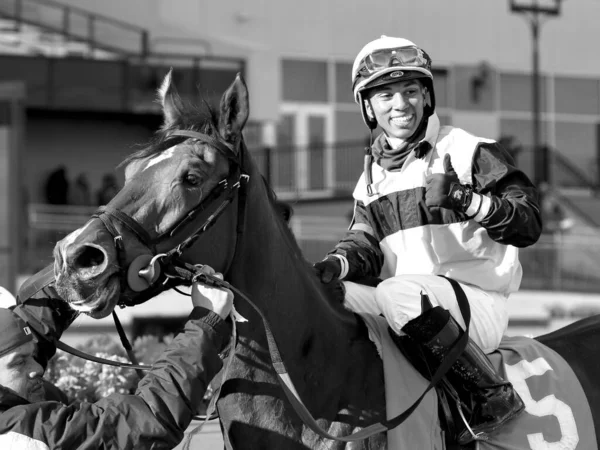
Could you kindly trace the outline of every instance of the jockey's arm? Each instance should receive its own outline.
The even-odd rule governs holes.
[[[366,277],[378,277],[384,262],[384,257],[379,245],[378,240],[374,237],[375,233],[366,211],[365,205],[360,201],[356,201],[352,221],[346,234],[328,255],[338,255],[346,258],[348,262],[347,273],[342,273],[340,278],[348,280],[353,280]]]
[[[539,203],[539,195],[537,189],[525,174],[515,167],[512,157],[497,143],[481,143],[475,152],[473,158],[473,175],[474,191],[482,196],[481,213],[482,219],[476,218],[487,231],[490,238],[499,243],[519,247],[527,247],[538,241],[542,228],[542,222]]]

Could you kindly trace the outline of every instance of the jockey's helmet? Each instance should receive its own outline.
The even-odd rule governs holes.
[[[407,39],[382,35],[381,37],[366,44],[358,54],[354,62],[352,70],[352,86],[355,101],[359,104],[364,123],[371,129],[377,128],[377,124],[375,120],[369,118],[366,113],[364,92],[374,87],[412,79],[419,79],[428,90],[429,100],[424,112],[424,117],[429,117],[435,110],[435,98],[433,84],[433,76],[431,70],[431,59],[426,52]]]

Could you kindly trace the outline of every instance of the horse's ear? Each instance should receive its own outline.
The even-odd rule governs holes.
[[[249,115],[249,106],[248,91],[245,82],[238,72],[234,81],[222,96],[220,105],[219,126],[219,132],[225,141],[232,142],[238,139]]]
[[[172,69],[170,69],[163,81],[158,91],[158,100],[162,106],[164,121],[163,127],[167,128],[173,124],[183,113],[183,103],[172,81]]]

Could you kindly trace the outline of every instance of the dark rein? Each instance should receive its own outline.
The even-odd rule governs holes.
[[[404,422],[423,400],[426,394],[438,384],[467,346],[470,320],[470,309],[465,295],[456,281],[448,279],[455,291],[460,309],[467,326],[461,337],[456,341],[420,397],[406,410],[392,419],[373,424],[347,436],[333,436],[320,426],[301,400],[289,376],[267,319],[261,310],[241,291],[225,281],[202,272],[202,266],[183,262],[180,258],[184,250],[188,248],[207,230],[213,225],[238,194],[238,212],[235,249],[232,260],[233,262],[237,253],[238,244],[244,229],[246,196],[245,184],[241,180],[248,180],[249,176],[243,172],[243,161],[235,157],[230,148],[222,142],[205,134],[187,130],[178,130],[170,135],[195,139],[212,146],[235,164],[235,169],[230,171],[228,178],[219,183],[218,187],[205,199],[169,231],[152,240],[148,234],[137,221],[121,211],[110,207],[102,207],[91,217],[100,219],[113,237],[118,254],[119,263],[121,268],[121,282],[123,286],[131,279],[131,273],[124,275],[125,250],[122,241],[122,237],[112,222],[118,222],[134,233],[154,254],[150,261],[146,259],[145,263],[151,262],[148,272],[160,271],[158,275],[149,273],[148,288],[160,283],[165,284],[173,278],[188,283],[198,282],[209,285],[229,289],[248,303],[262,319],[272,362],[278,380],[286,396],[299,416],[308,427],[321,437],[346,442],[361,440],[392,429]],[[116,315],[113,311],[116,326],[122,342],[132,360],[132,364],[96,357],[77,350],[59,341],[56,347],[82,358],[105,364],[136,369],[139,375],[141,370],[151,370],[151,366],[137,364],[128,340]],[[225,197],[213,213],[187,238],[166,253],[158,253],[158,247],[165,238],[171,239],[177,231],[193,221],[208,205],[223,196]],[[40,279],[38,278],[25,289],[24,299],[30,298],[35,287],[35,293],[51,283],[48,267]],[[131,306],[137,303],[120,302],[120,307]],[[138,269],[133,261],[131,265]],[[45,280],[49,281],[42,286]]]

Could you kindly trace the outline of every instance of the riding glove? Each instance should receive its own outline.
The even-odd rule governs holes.
[[[334,279],[338,279],[341,273],[341,262],[338,258],[334,257],[328,257],[323,260],[314,264],[313,267],[315,273],[320,279],[322,283],[330,283]]]
[[[429,175],[426,179],[425,194],[425,202],[428,207],[441,207],[446,209],[450,209],[465,213],[471,204],[473,196],[473,191],[471,187],[462,185],[451,163],[450,155],[446,154],[444,160],[444,173],[437,173]]]

